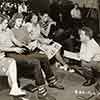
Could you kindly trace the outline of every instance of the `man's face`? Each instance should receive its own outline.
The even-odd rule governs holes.
[[[23,18],[17,18],[15,22],[15,26],[20,27],[21,27],[23,20]]]
[[[47,15],[49,14],[44,14],[43,16],[43,20],[44,22],[48,21],[49,16]]]
[[[88,38],[89,37],[85,35],[85,31],[83,30],[79,30],[80,40],[82,42],[86,42]]]

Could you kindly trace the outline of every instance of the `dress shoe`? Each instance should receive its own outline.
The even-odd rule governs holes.
[[[32,84],[29,84],[25,86],[21,89],[23,89],[27,91],[32,92],[32,93],[38,90],[37,88],[38,87]]]
[[[64,87],[61,83],[57,82],[54,84],[49,84],[49,87],[53,88],[62,89],[63,91]]]
[[[83,83],[83,86],[89,86],[93,85],[96,81],[94,79],[92,80],[88,80]]]
[[[55,100],[57,99],[52,96],[48,94],[44,95],[46,96],[42,96],[38,95],[38,99],[41,100]]]

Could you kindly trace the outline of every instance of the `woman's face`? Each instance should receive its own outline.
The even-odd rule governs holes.
[[[2,23],[2,29],[6,30],[5,29],[7,28],[8,24],[8,20],[6,18]]]
[[[22,26],[23,18],[17,18],[15,22],[15,26],[17,26],[19,28]]]
[[[32,23],[36,24],[38,21],[38,16],[37,15],[33,15],[31,21]]]

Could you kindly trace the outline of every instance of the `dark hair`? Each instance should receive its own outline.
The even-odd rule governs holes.
[[[49,14],[47,10],[44,10],[39,13],[42,15],[42,16],[46,14],[50,15]]]
[[[76,4],[79,8],[79,4],[78,3],[74,3],[74,7]]]
[[[37,16],[39,20],[39,15],[36,13],[32,13],[30,18],[30,22],[33,16]]]
[[[12,18],[11,20],[15,21],[16,19],[20,18],[24,18],[22,14],[20,13],[15,13]]]
[[[5,19],[9,20],[9,17],[6,15],[0,14],[0,25]]]
[[[85,35],[90,37],[90,40],[93,36],[93,30],[89,27],[83,26],[85,27],[80,28],[82,29],[79,29],[85,31]]]
[[[20,18],[24,18],[22,14],[20,13],[15,13],[12,18],[9,22],[9,25],[11,28],[14,27],[16,19]]]

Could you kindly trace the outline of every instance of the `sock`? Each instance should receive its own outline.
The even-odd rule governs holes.
[[[55,76],[52,76],[52,77],[48,79],[48,83],[51,84],[56,84],[57,82],[57,78],[56,80]]]
[[[46,90],[45,86],[41,85],[43,86],[39,86],[38,89],[38,96],[41,97],[42,97],[47,95],[47,88]]]

